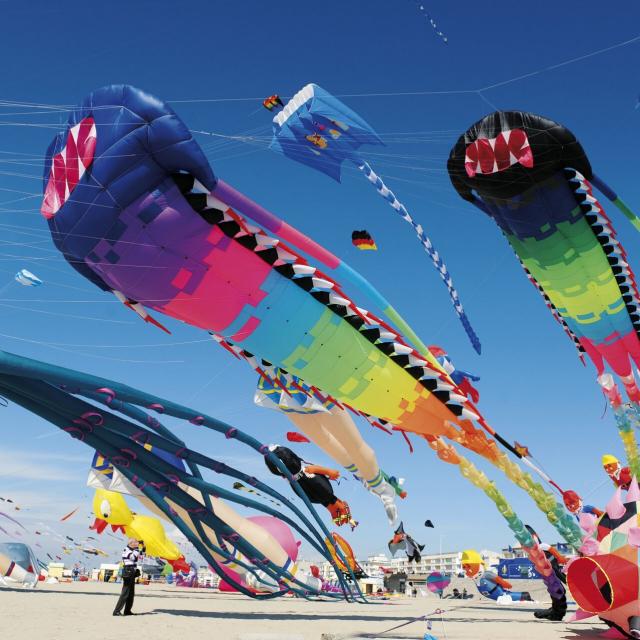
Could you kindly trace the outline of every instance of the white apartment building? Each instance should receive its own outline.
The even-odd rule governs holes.
[[[198,568],[197,577],[199,586],[206,587],[217,587],[220,579],[217,574],[211,571],[208,566],[205,565]]]
[[[427,575],[436,571],[444,574],[455,575],[462,573],[461,552],[455,551],[422,555],[421,562],[416,564],[415,562],[409,563],[406,557],[389,558],[386,554],[378,554],[367,557],[366,560],[358,560],[359,564],[367,575],[374,579],[383,578],[385,571],[390,569],[392,573],[423,574]],[[479,553],[488,566],[497,565],[500,553],[489,550],[483,550]],[[325,580],[336,580],[331,564],[327,562],[318,565]]]

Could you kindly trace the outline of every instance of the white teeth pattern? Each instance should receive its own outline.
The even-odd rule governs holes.
[[[314,267],[304,264],[297,263],[293,265],[294,273],[294,277],[301,277],[313,275],[317,271]]]
[[[488,142],[493,152],[495,152],[495,148],[498,138],[502,137],[508,146],[511,130],[502,131],[496,138],[481,138]],[[509,150],[509,167],[520,162],[513,153]],[[488,173],[483,171],[479,160],[477,160],[474,172],[477,174],[485,174]],[[493,174],[499,172],[499,170],[496,157],[494,160],[492,170],[488,174]],[[522,152],[530,151],[530,145],[528,141],[522,146]],[[465,165],[470,164],[472,161],[468,154],[468,150],[465,153]],[[467,146],[474,145],[477,152],[479,139]]]
[[[579,172],[575,171],[575,177],[569,181],[578,184],[575,190],[578,193],[586,195],[585,201],[590,204],[590,214],[596,216],[596,222],[603,227],[603,232],[598,237],[599,240],[605,237],[609,240],[603,247],[613,247],[613,251],[607,256],[608,261],[613,265],[621,268],[621,275],[627,279],[618,286],[626,285],[629,289],[629,292],[623,295],[631,296],[631,301],[625,305],[629,313],[637,313],[640,303],[634,277],[625,259],[626,255],[616,236],[611,224],[604,214],[597,199],[593,195],[589,184],[586,180]]]
[[[286,263],[291,263],[297,260],[296,256],[284,250],[280,247],[277,247],[277,252],[279,259]]]
[[[333,293],[329,293],[329,304],[347,307],[350,305],[350,301],[337,295]]]
[[[410,354],[413,350],[413,349],[405,345],[403,345],[399,343],[395,343],[394,346],[394,350],[396,354],[402,355],[406,355]]]
[[[206,199],[207,207],[219,210],[224,212],[227,210],[228,206],[224,203],[208,192]]]
[[[312,291],[322,291],[330,293],[328,304],[342,307],[344,316],[352,317],[358,314],[364,321],[360,329],[363,333],[377,328],[378,336],[373,344],[393,344],[393,352],[390,357],[399,356],[406,356],[409,362],[408,367],[422,367],[422,374],[418,380],[436,380],[438,390],[447,392],[451,400],[451,405],[461,406],[467,403],[467,397],[452,392],[456,389],[446,375],[434,369],[410,347],[400,342],[401,337],[391,329],[383,325],[365,309],[357,307],[348,299],[339,295],[334,290],[337,283],[320,276],[316,268],[298,261],[299,257],[282,248],[277,239],[272,239],[260,229],[253,234],[257,245],[254,250],[257,254],[267,248],[275,247],[278,257],[274,266],[289,264],[293,271],[292,279],[312,277]],[[216,341],[225,343],[234,354],[244,359],[255,369],[259,371],[265,368],[264,362],[245,353],[243,349],[218,336],[212,335]],[[223,204],[223,221],[238,221],[237,216],[228,214],[234,212]],[[241,218],[240,222],[242,229],[235,237],[247,236],[249,227]],[[468,412],[469,419],[477,419],[476,413]]]
[[[255,237],[259,247],[273,247],[279,244],[279,240],[262,234],[256,234]]]
[[[320,278],[313,277],[312,280],[313,288],[319,290],[326,290],[334,288],[334,283],[328,281]]]
[[[418,358],[413,355],[409,355],[409,366],[417,366],[426,367],[428,363],[424,360],[420,358]]]
[[[424,369],[423,370],[423,375],[418,379],[422,380],[433,379],[439,380],[442,379],[441,374],[430,369],[426,368]]]
[[[464,407],[462,409],[461,417],[469,420],[474,421],[478,420],[479,418],[478,414]]]
[[[258,234],[265,235],[261,232],[263,230],[256,226],[251,224],[245,223],[245,226],[248,232],[254,235],[260,235]]]

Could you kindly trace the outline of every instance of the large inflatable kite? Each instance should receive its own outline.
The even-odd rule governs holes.
[[[374,288],[335,256],[215,176],[201,150],[182,121],[164,102],[129,86],[110,86],[93,92],[71,115],[67,131],[57,136],[47,152],[42,213],[47,218],[54,242],[71,266],[102,289],[114,294],[147,321],[163,326],[148,313],[148,308],[212,332],[217,341],[239,359],[247,361],[268,384],[279,387],[290,400],[291,418],[304,433],[325,449],[342,452],[340,462],[372,488],[388,485],[370,448],[364,443],[345,408],[368,418],[372,423],[422,435],[432,440],[448,436],[504,467],[498,451],[472,421],[496,435],[411,328]],[[333,278],[305,260],[299,250],[346,279],[363,294],[372,294],[383,310],[418,348],[412,348],[399,331],[352,301]],[[293,390],[312,405],[302,407]],[[281,113],[292,115],[291,107]]]
[[[163,526],[158,518],[132,512],[123,496],[119,493],[102,489],[97,489],[93,501],[93,509],[96,517],[91,529],[101,534],[109,523],[114,531],[121,530],[128,537],[143,541],[146,555],[163,559],[170,564],[175,571],[189,572],[189,565],[175,543],[167,536]]]
[[[0,543],[0,585],[9,586],[20,586],[30,588],[35,588],[37,584],[40,571],[39,563],[34,553],[30,547],[24,543],[10,542]]]
[[[515,252],[529,279],[540,292],[553,315],[574,343],[582,360],[585,353],[596,367],[598,381],[612,408],[632,473],[640,475],[636,428],[640,423],[640,392],[631,366],[640,364],[640,297],[633,272],[611,222],[594,194],[594,185],[640,230],[640,220],[608,185],[594,173],[584,150],[572,132],[554,121],[530,113],[511,111],[490,114],[475,124],[458,139],[449,156],[448,169],[452,183],[462,198],[473,203],[495,221]],[[613,374],[622,382],[631,404],[624,404]]]
[[[575,344],[580,354],[586,354],[596,366],[599,383],[614,407],[622,402],[614,381],[606,366],[621,379],[630,400],[640,402],[640,392],[633,375],[632,364],[640,365],[640,298],[633,273],[611,223],[593,192],[592,184],[620,208],[637,228],[640,222],[617,195],[595,174],[581,144],[567,128],[551,120],[530,113],[510,111],[493,113],[476,123],[460,137],[450,153],[448,168],[451,181],[461,197],[473,203],[493,219],[507,238],[531,281],[539,290],[552,313]]]
[[[608,624],[631,638],[640,638],[640,560],[638,553],[640,546],[640,523],[639,518],[640,490],[634,478],[625,497],[619,487],[606,507],[606,512],[598,518],[586,514],[580,518],[585,532],[584,542],[581,548],[581,556],[570,561],[567,570],[567,583],[579,609],[579,619],[597,615]]]
[[[581,535],[575,522],[543,487],[507,458],[485,431],[522,459],[522,455],[492,429],[411,328],[374,287],[335,256],[215,176],[187,127],[164,102],[129,86],[111,86],[95,91],[71,114],[67,130],[56,137],[47,152],[42,213],[47,219],[55,244],[74,269],[102,289],[112,293],[144,319],[164,328],[148,311],[156,311],[208,331],[234,356],[249,363],[262,379],[265,394],[279,386],[275,405],[286,410],[297,427],[383,498],[396,493],[350,418],[348,409],[382,428],[415,433],[426,438],[440,458],[460,465],[460,471],[489,495],[515,530],[520,531],[520,523],[485,477],[469,475],[471,469],[444,439],[452,440],[487,458],[529,494],[569,543],[577,543]],[[372,298],[396,328],[352,302],[330,271],[359,292]],[[315,87],[310,98],[284,108],[283,130],[291,124],[290,115],[314,110]],[[527,534],[516,534],[536,554]],[[307,262],[301,251],[318,265]]]

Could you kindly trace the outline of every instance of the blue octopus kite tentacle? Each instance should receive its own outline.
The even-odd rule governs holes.
[[[217,473],[222,473],[251,484],[287,506],[313,531],[312,525],[300,510],[284,496],[256,478],[218,461],[182,446],[177,450],[161,438],[144,431],[145,442],[173,454],[187,462],[192,461],[196,464],[210,469]],[[128,406],[129,413],[154,428],[160,424],[156,419],[136,407],[113,398],[103,403],[117,410]],[[302,535],[306,537],[306,533],[298,527],[297,523],[291,521],[279,511],[265,507],[270,515],[284,519]],[[237,500],[239,496],[235,493],[227,493],[225,489],[219,496],[240,503],[244,506],[255,506],[259,504],[251,500],[249,505]],[[77,393],[91,397],[107,394],[110,390],[104,388],[97,394],[92,394],[79,388]],[[132,435],[128,429],[131,438],[140,443],[142,432],[138,429]],[[294,487],[298,487],[298,483],[291,475],[290,481]],[[276,457],[269,453],[282,467],[282,462]],[[261,454],[266,455],[266,448],[262,445]],[[318,551],[322,553],[322,548],[314,545]],[[290,475],[287,469],[283,467],[283,471]],[[307,496],[300,491],[301,498]],[[312,507],[312,512],[316,511]]]
[[[91,391],[80,389],[68,389],[63,385],[59,388],[75,395],[80,395],[100,403],[131,418],[144,425],[147,425],[168,439],[177,444],[185,447],[185,442],[178,438],[158,420],[153,416],[143,411],[138,407],[111,397],[108,389],[104,389],[95,391]],[[203,479],[198,466],[190,461],[185,461],[191,472],[198,478]],[[203,496],[205,503],[208,508],[212,508],[210,500],[208,496]]]
[[[12,376],[18,375],[22,378],[17,387],[11,384],[11,379],[2,375],[3,382],[19,394],[11,394],[15,401],[26,406],[24,394],[25,388],[22,379],[52,379],[56,387],[71,388],[75,391],[81,390],[84,395],[99,393],[96,391],[84,392],[88,388],[93,388],[104,394],[106,390],[114,399],[117,392],[122,394],[118,401],[122,402],[122,396],[137,404],[141,404],[148,408],[184,419],[188,419],[195,424],[201,424],[227,436],[239,439],[264,455],[269,455],[266,447],[250,436],[222,422],[208,416],[202,416],[191,410],[176,404],[117,383],[94,376],[82,374],[63,368],[1,352],[0,357],[0,371],[5,371]],[[164,444],[169,450],[179,441],[155,419],[136,407],[130,405],[126,407],[127,414],[145,425],[150,425],[160,431],[165,430],[170,437]],[[219,495],[221,488],[203,482],[200,478],[185,475],[184,480],[200,490],[209,491]],[[57,422],[49,407],[41,405],[27,407],[41,414],[49,412],[45,417],[64,429],[64,419],[57,415]],[[265,511],[264,506],[251,500],[243,499],[235,493],[225,493],[231,501]],[[329,540],[329,544],[334,543],[326,528],[304,494],[301,497]],[[299,510],[293,505],[289,504],[290,508],[300,517],[317,538],[321,538]],[[270,495],[288,503],[284,497],[265,486],[260,486],[262,490],[268,491]],[[351,592],[350,587],[344,583],[341,573],[336,567],[336,571],[347,597]],[[291,525],[313,544],[308,535],[292,521]],[[234,470],[239,478],[251,482],[251,477]],[[125,424],[139,432],[138,428],[119,417],[120,424]],[[224,473],[233,469],[225,465],[217,468]],[[294,480],[290,478],[294,490],[301,491]],[[345,560],[341,551],[333,545],[339,557]],[[95,409],[93,405],[82,404],[82,408]],[[202,459],[206,463],[221,464],[209,459]],[[53,387],[47,386],[47,392],[59,391]],[[118,417],[108,412],[109,421]],[[282,513],[276,512],[276,516],[283,519]],[[143,457],[148,454],[147,450],[142,450]],[[273,462],[279,466],[281,462],[277,459]],[[126,406],[118,404],[118,408],[122,409]],[[290,475],[286,469],[282,469],[286,475]],[[158,459],[154,457],[154,467]],[[98,399],[94,394],[92,399]],[[93,448],[99,449],[99,444]],[[326,552],[321,551],[326,558]],[[363,597],[358,588],[358,594]],[[164,448],[158,444],[158,448]]]
[[[300,582],[292,575],[273,564],[248,542],[191,496],[175,486],[175,480],[171,476],[177,470],[168,463],[164,463],[171,475],[165,476],[158,472],[155,467],[162,467],[162,461],[155,457],[141,446],[111,432],[105,424],[101,424],[99,429],[95,429],[88,420],[74,420],[74,425],[70,427],[70,416],[77,415],[75,411],[59,413],[64,403],[60,397],[54,398],[56,410],[46,407],[46,403],[38,403],[38,399],[46,395],[48,391],[54,390],[45,383],[32,381],[10,381],[7,376],[2,376],[2,386],[13,399],[66,431],[76,438],[86,442],[99,450],[129,479],[146,494],[154,488],[163,488],[166,495],[190,513],[192,517],[201,517],[210,528],[224,531],[223,536],[234,540],[234,545],[264,571],[270,577],[278,582],[284,577],[290,582],[297,583],[307,591],[299,594],[305,596],[310,587]],[[215,567],[216,561],[206,550],[206,546],[198,544],[188,529],[161,499],[162,504],[157,504],[177,525],[182,524],[181,530],[195,545],[205,558]],[[232,559],[253,572],[252,568],[239,562],[227,552],[217,548],[209,542],[208,546],[223,557]],[[153,458],[153,467],[149,467],[141,460]],[[97,434],[108,437],[115,442],[111,443]],[[20,390],[22,398],[13,393]],[[288,589],[300,591],[289,584]],[[67,396],[67,400],[82,402]],[[146,482],[141,478],[149,478],[152,482]],[[83,409],[91,406],[86,404]],[[222,572],[221,577],[227,577]]]
[[[219,474],[226,474],[226,469],[237,471],[233,468],[185,447],[176,448],[176,444],[162,436],[143,430],[117,415],[108,412],[100,413],[100,427],[115,437],[125,438],[124,449],[134,443],[140,447],[149,444],[186,461],[190,459],[195,463],[210,469]],[[321,554],[324,550],[295,522],[279,511],[254,500],[200,479],[191,477],[185,472],[180,470],[161,458],[154,456],[153,468],[164,475],[177,477],[181,481],[201,491],[211,492],[216,496],[252,508],[258,509],[281,519],[294,528]],[[85,415],[94,407],[79,399],[52,388],[51,393],[59,409],[78,416]],[[89,428],[76,418],[76,426],[71,427],[71,435],[84,427]],[[30,381],[24,381],[23,388],[27,393],[31,388]],[[281,500],[287,501],[275,491],[275,497]]]
[[[108,389],[113,397],[135,405],[144,406],[159,413],[169,415],[215,431],[224,435],[229,439],[234,438],[247,445],[270,459],[290,482],[295,492],[300,497],[338,556],[348,566],[340,549],[334,542],[332,537],[321,519],[298,484],[293,478],[288,470],[278,458],[268,451],[267,447],[251,436],[213,417],[199,413],[187,407],[114,381],[89,374],[82,374],[66,368],[15,355],[5,351],[0,351],[0,372],[5,371],[7,374],[49,380],[52,384],[89,389]]]
[[[393,191],[389,189],[380,177],[376,174],[368,163],[361,159],[357,159],[356,163],[365,176],[375,187],[378,192],[402,218],[412,226],[421,244],[431,259],[433,264],[446,286],[454,308],[476,352],[481,354],[481,343],[468,318],[459,297],[451,276],[445,263],[420,224],[414,220],[406,208],[397,198]]]
[[[241,480],[265,493],[276,500],[280,500],[300,517],[304,517],[295,505],[267,484],[252,476],[234,468],[222,462],[213,460],[190,449],[189,456],[184,458],[186,464],[198,472],[195,476],[203,479],[199,471],[198,463],[218,473],[223,473],[231,477]],[[110,390],[104,388],[98,392],[91,392],[81,389],[73,390],[74,395],[80,395],[94,400],[123,413],[144,424],[148,424],[152,428],[168,438],[167,434],[172,435],[157,419],[133,405],[124,402],[107,395]],[[186,447],[185,443],[177,438],[174,439],[176,443]],[[198,462],[199,459],[208,461],[208,463]],[[163,432],[156,428],[162,426]],[[182,454],[177,456],[182,458]]]
[[[2,375],[0,385],[11,399],[33,413],[41,417],[62,430],[68,432],[69,418],[54,411],[49,404],[41,402],[25,393],[23,388]],[[177,527],[192,543],[205,559],[221,577],[224,577],[220,571],[216,561],[211,555],[210,549],[218,553],[223,557],[231,557],[227,551],[212,544],[204,545],[190,535],[190,531],[182,519],[171,511],[154,489],[152,485],[148,484],[142,490],[163,512],[167,514]],[[72,437],[82,440],[94,448],[104,453],[106,458],[128,479],[133,480],[134,476],[130,471],[129,467],[124,465],[119,450],[113,447],[96,433],[86,434],[75,433]],[[246,588],[230,579],[229,583],[245,595],[253,595]],[[157,484],[167,484],[161,482]]]

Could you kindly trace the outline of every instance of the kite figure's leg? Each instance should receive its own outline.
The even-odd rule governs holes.
[[[22,585],[27,583],[28,572],[14,562],[8,557],[3,554],[0,554],[0,575],[6,578],[9,578]]]
[[[359,159],[355,161],[358,167],[372,184],[376,187],[378,192],[402,218],[413,227],[420,242],[431,259],[434,266],[440,275],[448,290],[455,311],[464,327],[467,334],[477,354],[481,352],[481,344],[470,323],[464,310],[457,291],[453,285],[452,278],[443,260],[424,231],[421,225],[415,222],[404,205],[399,201],[395,195],[385,184],[380,177],[376,174],[368,163]]]
[[[329,412],[322,412],[311,414],[288,413],[287,415],[297,427],[328,455],[364,483],[367,488],[382,500],[389,520],[393,522],[397,517],[397,509],[395,505],[395,491],[385,479],[372,448],[364,440],[351,416],[346,410],[335,407]]]
[[[354,464],[352,459],[343,445],[327,426],[327,423],[332,419],[326,418],[327,414],[323,413],[300,413],[290,412],[286,414],[293,424],[333,460],[343,467],[351,471],[352,465],[358,472],[358,467]]]

